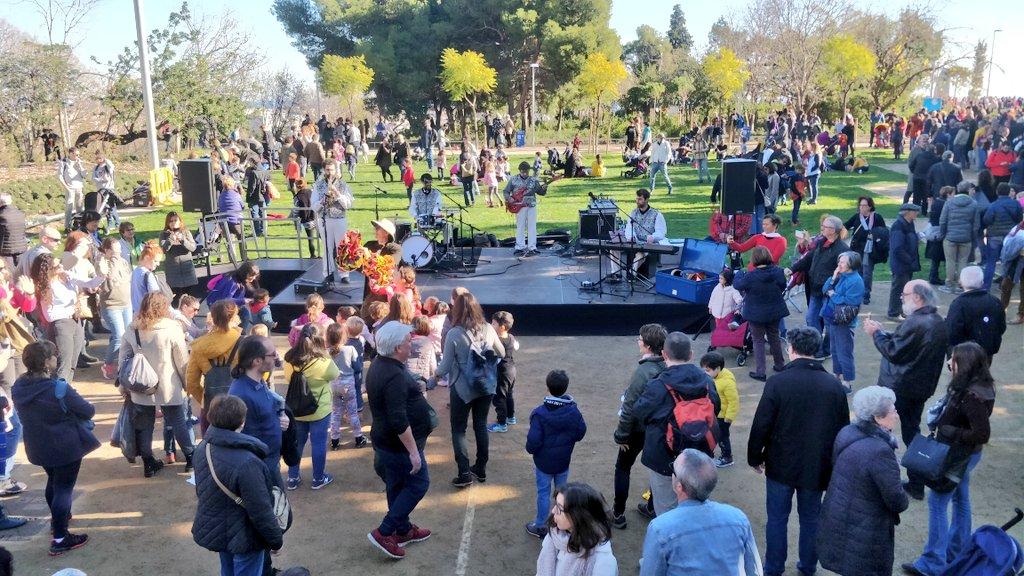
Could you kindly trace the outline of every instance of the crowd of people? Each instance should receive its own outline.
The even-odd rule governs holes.
[[[587,420],[605,419],[574,400],[569,373],[555,368],[544,376],[547,395],[529,414],[525,448],[534,463],[536,504],[523,528],[541,541],[537,575],[617,575],[613,531],[626,529],[631,470],[639,457],[650,489],[636,510],[649,521],[639,562],[641,574],[781,574],[786,570],[788,521],[795,495],[799,520],[798,571],[812,574],[819,564],[842,575],[891,574],[897,518],[915,500],[928,498],[929,530],[921,555],[901,567],[906,573],[938,576],[966,548],[971,528],[970,477],[989,438],[996,393],[990,367],[1008,324],[1024,322],[1024,297],[1016,318],[1005,319],[1007,306],[1024,270],[1024,203],[1013,158],[991,152],[976,183],[963,180],[963,157],[943,149],[942,137],[980,114],[964,107],[912,136],[910,194],[889,226],[866,195],[847,219],[826,215],[817,233],[797,235],[798,258],[788,264],[777,206],[788,197],[794,204],[790,222],[797,225],[800,201],[816,202],[826,162],[813,133],[814,117],[775,115],[756,178],[762,199],[754,216],[712,215],[708,235],[738,255],[750,251],[749,266],[724,267],[708,307],[722,331],[749,331],[755,362],[750,378],[764,383],[746,442],[748,465],[766,478],[764,564],[745,512],[711,498],[719,475],[735,463],[730,430],[740,416],[736,379],[718,350],[697,357],[691,337],[654,323],[639,328],[636,361],[621,399],[612,441],[618,446],[611,508],[594,486],[570,479],[574,447],[588,432]],[[373,466],[387,493],[387,512],[367,536],[371,545],[398,560],[432,533],[411,520],[432,483],[426,459],[427,439],[439,426],[436,387],[446,388],[456,490],[487,481],[491,435],[509,432],[517,420],[514,316],[504,310],[487,317],[473,293],[457,287],[448,302],[420,297],[413,268],[396,266],[390,286],[375,286],[360,311],[344,305],[331,316],[319,294],[308,297],[304,314],[289,324],[288,351],[281,356],[268,334],[277,324],[252,261],[208,281],[206,325],[197,325],[196,240],[177,213],[169,212],[158,240],[140,243],[130,223],[101,238],[98,216],[88,215],[67,236],[48,226],[30,250],[24,239],[24,217],[8,196],[0,195],[0,326],[12,348],[0,379],[5,428],[0,465],[0,495],[15,496],[27,488],[12,476],[16,447],[22,442],[29,462],[45,470],[52,531],[49,553],[57,556],[87,544],[87,534],[70,532],[72,497],[83,458],[101,445],[93,430],[94,407],[75,390],[76,371],[99,364],[103,378],[115,381],[124,403],[112,441],[149,479],[178,462],[195,475],[197,507],[192,533],[197,544],[219,554],[222,575],[267,574],[293,520],[286,498],[304,485],[304,447],[309,443],[309,489],[320,491],[333,484],[327,451],[372,446]],[[282,169],[308,209],[320,214],[323,235],[343,235],[352,197],[340,175],[341,157],[363,146],[369,124],[304,122]],[[243,151],[213,141],[212,163],[230,235],[247,207],[257,221],[274,193]],[[457,173],[471,205],[479,170],[488,188],[509,180],[499,203],[519,184],[540,195],[540,157],[510,175],[500,137],[493,155],[463,147]],[[922,423],[955,452],[941,483],[909,469],[903,481],[895,452],[920,438]],[[651,188],[637,193],[645,207],[660,173],[672,191],[667,165],[676,161],[670,142],[638,120],[626,149],[649,155]],[[871,301],[875,266],[886,264],[892,273],[886,326],[861,311]],[[879,367],[875,385],[858,387],[854,342],[859,332],[871,340]],[[1012,108],[990,123],[997,149],[1019,147],[1021,125]],[[446,171],[443,131],[426,121],[423,134],[428,170]],[[410,165],[413,153],[402,136],[384,135],[377,163]],[[696,134],[697,171],[726,136],[719,120]],[[376,220],[368,251],[395,254],[395,224]],[[807,305],[802,325],[787,326],[787,290],[802,283]],[[86,350],[99,332],[110,332],[101,361]],[[939,404],[925,412],[946,367],[951,377]],[[929,280],[918,278],[922,240],[933,265]],[[520,227],[516,248],[526,256],[536,239]],[[944,319],[939,313],[937,290],[956,295]],[[153,454],[153,433],[162,421],[164,455]],[[0,531],[25,524],[0,510]],[[842,125],[852,155],[855,121]],[[931,226],[919,235],[913,222],[927,213]],[[288,385],[282,396],[272,384],[279,371]],[[362,431],[368,405],[372,422],[368,438]],[[341,438],[346,423],[352,436],[350,445]],[[998,280],[1001,299],[989,293]]]

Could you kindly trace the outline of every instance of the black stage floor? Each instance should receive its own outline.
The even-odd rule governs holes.
[[[627,285],[605,286],[614,290],[611,295],[579,290],[582,281],[598,279],[598,260],[595,255],[564,257],[550,250],[529,258],[516,258],[510,248],[484,248],[475,272],[470,274],[419,272],[417,282],[423,298],[434,296],[448,302],[452,288],[463,285],[475,295],[488,315],[499,310],[510,311],[515,317],[515,333],[525,335],[611,335],[635,334],[644,323],[660,322],[670,329],[693,333],[702,328],[708,317],[706,305],[684,302],[639,289],[630,295]],[[254,262],[261,268],[261,284],[272,293],[271,308],[279,327],[284,327],[303,312],[306,295],[295,292],[295,284],[318,284],[323,278],[320,260],[300,259],[262,259]],[[349,284],[336,284],[334,290],[322,294],[330,315],[340,305],[360,306],[362,298],[363,277],[357,272],[353,272]],[[214,267],[213,274],[232,270],[229,264]]]

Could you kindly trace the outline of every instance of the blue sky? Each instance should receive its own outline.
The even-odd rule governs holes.
[[[992,94],[1024,95],[1024,60],[1018,56],[1024,52],[1024,34],[1006,18],[1019,13],[1019,4],[1011,0],[953,0],[939,6],[940,20],[957,42],[971,46],[979,37],[991,41],[993,28],[1002,27],[1005,31],[997,35],[992,80]],[[699,47],[703,47],[711,26],[718,17],[734,15],[747,4],[742,0],[723,0],[713,3],[683,0],[613,0],[612,25],[624,40],[633,39],[638,25],[647,24],[665,32],[673,4],[681,3],[689,28]],[[311,82],[314,74],[306,67],[303,57],[290,44],[290,39],[270,12],[271,0],[228,1],[224,0],[206,0],[189,4],[194,13],[217,18],[228,9],[240,25],[251,30],[270,66],[276,69],[288,67],[299,77]],[[103,62],[112,58],[135,39],[134,15],[131,0],[105,0],[86,20],[88,34],[78,34],[78,51],[83,62],[94,56]],[[0,16],[24,30],[41,38],[44,34],[40,18],[25,4],[10,0],[1,0]],[[147,29],[164,26],[169,13],[180,6],[181,0],[146,0],[145,7]],[[858,7],[894,13],[909,2],[905,0],[859,0]]]

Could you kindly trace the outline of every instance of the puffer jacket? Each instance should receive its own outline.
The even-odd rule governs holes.
[[[924,306],[913,312],[892,333],[882,330],[877,331],[873,337],[875,347],[882,355],[877,384],[893,389],[897,395],[910,399],[924,400],[933,395],[942,371],[949,340],[949,334],[945,323],[934,306]]]
[[[1008,196],[1001,196],[984,211],[982,221],[990,238],[1003,238],[1018,224],[1024,219],[1024,210],[1018,202]]]
[[[667,367],[658,377],[648,382],[642,394],[634,405],[634,417],[645,425],[645,441],[641,462],[650,469],[661,475],[668,476],[672,474],[672,463],[676,455],[670,452],[666,440],[666,431],[669,418],[675,406],[674,402],[667,388],[672,388],[683,400],[694,400],[709,395],[712,401],[716,415],[721,409],[721,401],[713,380],[700,368],[693,364],[687,363]],[[692,446],[711,455],[710,447],[703,441],[700,446]]]
[[[974,199],[965,194],[957,194],[945,202],[940,218],[940,229],[944,240],[955,243],[970,243],[977,239],[981,221],[981,213]]]
[[[894,560],[894,526],[899,523],[899,514],[908,508],[909,500],[901,485],[900,470],[894,451],[894,439],[874,423],[856,423],[844,427],[837,436],[833,453],[834,465],[832,476],[822,506],[817,546],[820,561],[823,567],[844,576],[891,576]]]
[[[278,550],[283,545],[283,534],[273,513],[271,492],[273,484],[272,476],[263,460],[267,453],[267,446],[254,437],[225,429],[210,427],[203,442],[197,447],[194,458],[196,489],[198,500],[192,530],[193,539],[198,545],[211,551],[241,554],[262,550]],[[212,477],[206,455],[207,443],[211,446],[213,464],[217,477],[226,488],[242,499],[243,505],[236,504],[221,490]]]
[[[13,256],[22,254],[27,251],[26,225],[24,212],[12,205],[0,207],[0,256]]]
[[[544,473],[553,475],[568,471],[574,445],[583,439],[587,429],[584,419],[571,395],[563,396],[546,396],[542,405],[533,410],[530,417],[530,428],[527,436],[526,451],[532,455],[536,467]]]
[[[666,367],[664,360],[660,355],[653,355],[641,359],[633,372],[629,383],[621,398],[618,425],[613,434],[615,442],[619,444],[625,444],[632,436],[643,433],[644,429],[643,423],[636,419],[633,412],[634,405],[643,392],[648,382],[657,377]]]
[[[743,316],[746,320],[760,324],[768,324],[773,323],[790,314],[783,298],[783,292],[786,286],[786,279],[782,269],[774,265],[758,267],[751,271],[738,274],[735,278],[733,286],[743,294]]]

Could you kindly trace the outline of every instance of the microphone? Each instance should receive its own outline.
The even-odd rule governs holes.
[[[597,200],[597,199],[592,191],[591,191],[587,193],[589,194],[587,195],[591,198],[590,199],[596,202]]]

